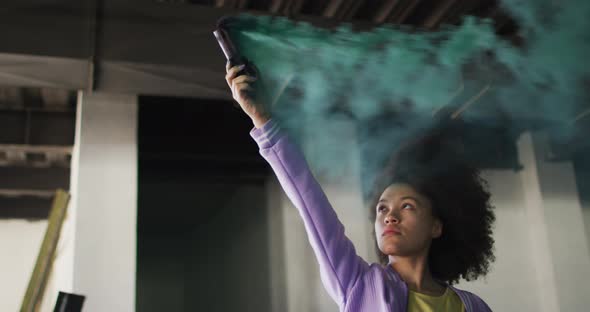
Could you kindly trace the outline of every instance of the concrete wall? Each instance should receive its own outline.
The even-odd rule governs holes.
[[[590,257],[579,195],[577,190],[573,165],[570,161],[562,162],[549,162],[545,160],[549,152],[545,138],[540,134],[524,134],[518,143],[521,160],[526,166],[522,173],[527,211],[527,226],[530,232],[530,241],[535,259],[536,277],[539,290],[542,311],[554,311],[558,309],[565,311],[585,311],[590,304],[590,297],[582,295],[587,287],[587,282],[590,278]]]
[[[47,220],[30,222],[25,220],[0,220],[0,248],[1,252],[0,261],[0,311],[19,311],[25,292],[47,227]]]
[[[494,311],[540,311],[539,292],[535,277],[535,262],[529,236],[523,185],[521,181],[520,172],[508,171],[488,171],[483,173],[484,178],[487,179],[496,209],[496,221],[494,231],[496,261],[492,265],[491,271],[486,278],[470,282],[461,281],[457,287],[471,291],[483,298]]]

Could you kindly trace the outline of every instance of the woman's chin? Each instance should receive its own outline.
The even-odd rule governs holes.
[[[382,253],[388,256],[395,256],[399,255],[401,251],[399,247],[394,245],[387,245],[380,248],[380,249]]]

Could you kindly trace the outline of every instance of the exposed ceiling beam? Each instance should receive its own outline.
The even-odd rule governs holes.
[[[57,166],[66,168],[70,166],[72,150],[72,146],[53,146],[19,145],[14,145],[0,144],[0,166],[14,166],[37,167],[48,167]]]
[[[66,57],[53,57],[37,55],[32,51],[29,53],[18,54],[10,53],[2,53],[0,48],[0,85],[59,88],[69,90],[85,89],[87,85],[88,66],[89,62],[84,59],[78,59]],[[45,44],[50,45],[53,44],[48,40]]]
[[[38,190],[30,189],[0,189],[0,196],[5,197],[9,197],[13,198],[20,197],[34,197],[48,199],[52,198],[55,194],[55,191]]]
[[[236,5],[235,8],[239,9],[243,9],[242,10],[247,8],[248,4],[248,0],[238,0]]]
[[[67,90],[52,88],[41,88],[40,93],[44,107],[48,106],[49,107],[55,107],[66,106],[69,104],[69,100],[71,95],[71,91]]]
[[[20,108],[24,107],[24,101],[23,99],[22,88],[16,87],[0,87],[0,108]]]
[[[29,0],[27,4],[17,8],[7,7],[0,12],[4,27],[0,27],[0,35],[4,40],[0,41],[0,85],[42,87],[71,90],[89,89],[92,85],[95,91],[157,95],[166,95],[226,99],[231,98],[223,78],[225,61],[211,33],[220,17],[244,11],[201,5],[183,5],[167,3],[146,2],[139,6],[130,3],[113,0],[104,0],[104,13],[97,23],[101,24],[96,51],[92,51],[87,38],[91,29],[88,24],[91,17],[86,9],[68,10],[45,4],[32,5],[33,0]],[[404,22],[421,2],[417,0],[391,0],[383,3],[373,20],[378,23],[389,21],[396,23]],[[360,1],[346,0],[331,0],[323,10],[318,8],[324,15],[349,20],[362,5]],[[284,9],[296,14],[303,6],[303,0],[274,0],[273,4],[279,11]],[[332,22],[317,16],[296,16],[299,19],[320,24]],[[100,73],[93,81],[88,81],[91,66]],[[428,23],[435,24],[446,17],[437,16]],[[101,55],[95,64],[91,60],[92,55]],[[250,12],[254,14],[268,14],[268,12]],[[77,2],[70,1],[74,7]]]
[[[35,153],[48,153],[67,154],[72,155],[72,146],[60,146],[38,145],[22,145],[4,144],[0,144],[0,151],[5,152],[12,152]]]
[[[285,3],[290,0],[271,0],[271,5],[270,3],[269,11],[273,14],[278,14],[278,13],[283,11],[285,7]]]
[[[352,20],[354,16],[355,16],[359,9],[363,4],[365,0],[358,0],[354,1],[350,1],[345,11],[344,9],[339,17],[340,20],[344,21],[348,21]]]
[[[43,87],[71,90],[87,90],[90,86],[88,79],[90,73],[91,55],[101,55],[94,66],[99,73],[93,83],[95,91],[155,95],[165,95],[223,99],[232,99],[224,80],[225,60],[211,33],[220,17],[240,12],[235,10],[201,5],[178,5],[148,2],[139,6],[113,0],[106,0],[100,26],[98,51],[91,53],[88,46],[88,15],[85,11],[65,13],[61,11],[38,8],[33,6],[1,11],[0,18],[12,16],[3,20],[4,27],[0,27],[0,37],[9,39],[0,41],[0,85]],[[321,24],[330,24],[328,20],[315,16],[298,16],[301,20]],[[303,2],[291,2],[296,8],[301,7]],[[249,12],[256,15],[262,12]],[[39,38],[32,42],[31,37]],[[14,15],[22,16],[17,20]]]
[[[448,9],[447,13],[443,16],[441,21],[438,23],[457,24],[461,23],[463,18],[467,15],[477,15],[478,2],[473,2],[455,1],[455,3]]]
[[[9,197],[0,196],[0,214],[0,219],[16,219],[39,220],[47,219],[51,208],[52,200],[48,198],[33,196]]]
[[[340,7],[347,1],[345,0],[329,0],[327,5],[321,15],[327,18],[332,18],[336,17],[337,14],[340,9]]]
[[[291,0],[290,10],[291,14],[300,14],[304,4],[305,4],[305,0]]]
[[[390,0],[383,2],[379,8],[375,13],[373,17],[373,21],[380,24],[385,22],[390,16],[396,7],[399,2],[399,0]]]
[[[174,5],[159,3],[148,3],[137,6],[126,5],[113,0],[107,0],[100,35],[99,52],[91,53],[88,46],[87,12],[51,10],[49,6],[43,10],[34,6],[3,9],[0,13],[4,27],[0,27],[0,37],[5,38],[0,43],[0,85],[43,87],[71,90],[87,89],[90,85],[88,81],[91,55],[96,54],[102,56],[95,65],[100,74],[94,84],[96,91],[205,97],[210,98],[230,98],[223,80],[224,60],[211,33],[218,19],[225,15],[233,14],[237,11],[197,5]]]
[[[21,167],[0,167],[0,189],[31,189],[48,191],[52,191],[59,188],[65,189],[69,189],[70,170],[69,168],[57,167],[39,168]]]
[[[400,11],[395,15],[390,18],[390,22],[391,21],[397,24],[402,24],[410,14],[411,14],[421,1],[421,0],[407,0],[403,2],[403,5]]]
[[[322,16],[335,19],[339,21],[348,21],[352,19],[358,10],[363,4],[364,0],[330,0],[327,5],[322,12]]]
[[[270,13],[278,15],[292,16],[300,13],[301,10],[305,1],[306,0],[272,0],[270,4],[269,9]]]
[[[424,21],[423,26],[428,29],[432,29],[437,27],[443,19],[443,18],[449,11],[451,7],[457,0],[443,0],[441,1],[437,1],[437,5],[432,14]]]

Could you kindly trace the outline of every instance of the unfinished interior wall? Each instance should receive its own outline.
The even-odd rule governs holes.
[[[540,134],[525,133],[519,138],[518,145],[519,159],[524,168],[517,173],[511,174],[495,172],[488,172],[486,176],[490,178],[490,184],[496,205],[497,222],[495,232],[497,260],[488,280],[462,284],[468,289],[472,289],[486,299],[493,310],[546,311],[582,311],[590,304],[588,297],[579,295],[590,276],[590,262],[588,250],[588,240],[582,216],[583,212],[577,188],[573,167],[571,161],[555,162],[547,161],[548,152],[545,138]]]
[[[457,287],[471,291],[482,297],[489,305],[493,311],[540,311],[539,292],[539,286],[535,278],[535,261],[533,252],[531,248],[527,218],[524,190],[520,172],[508,170],[483,171],[483,176],[489,183],[490,190],[495,208],[496,220],[494,229],[495,251],[496,260],[492,265],[489,275],[483,279],[470,282],[461,281]]]
[[[580,296],[580,290],[585,289],[587,282],[590,278],[590,256],[583,218],[580,198],[576,184],[574,168],[571,161],[548,161],[549,151],[547,140],[542,133],[523,134],[518,144],[521,161],[527,167],[522,171],[525,197],[527,208],[527,219],[526,225],[530,231],[530,238],[529,242],[534,254],[537,284],[540,289],[540,303],[545,311],[577,311],[585,310],[590,303],[590,298],[586,296]]]

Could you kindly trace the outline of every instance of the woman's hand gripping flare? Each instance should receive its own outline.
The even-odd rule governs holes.
[[[270,115],[265,108],[261,96],[254,96],[254,89],[252,85],[254,83],[259,79],[257,77],[249,76],[241,72],[246,66],[242,65],[230,67],[229,61],[226,65],[226,81],[232,92],[233,97],[238,103],[242,109],[251,119],[256,128],[260,128],[270,119]]]

